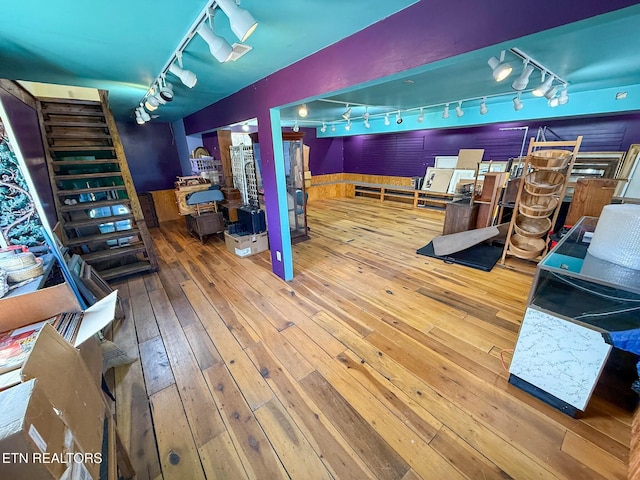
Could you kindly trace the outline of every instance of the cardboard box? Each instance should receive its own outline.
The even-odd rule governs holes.
[[[52,404],[46,395],[42,386],[38,380],[32,379],[0,393],[0,455],[0,478],[41,480],[59,479],[67,469],[67,464],[60,461],[43,461],[48,460],[66,459],[70,438],[69,431],[62,419],[58,416]]]
[[[259,234],[247,235],[242,236],[235,234],[230,234],[225,230],[225,243],[228,251],[235,254],[240,257],[244,257],[252,255],[268,250],[268,235],[266,231]]]
[[[11,386],[6,392],[22,387],[22,383],[37,378],[39,387],[57,412],[58,416],[71,432],[76,451],[89,455],[101,452],[106,405],[95,372],[88,367],[82,355],[90,355],[95,364],[95,333],[108,325],[114,318],[117,292],[114,292],[85,311],[74,345],[66,341],[51,325],[47,324],[40,331],[30,355],[20,369],[0,375],[0,388]],[[57,286],[0,301],[0,331],[8,330],[49,318],[61,312],[79,310],[78,302],[68,285],[62,284]],[[94,480],[99,477],[99,462],[84,465]],[[58,449],[63,447],[51,445]]]

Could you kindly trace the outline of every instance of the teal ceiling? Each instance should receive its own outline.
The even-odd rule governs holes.
[[[207,0],[113,0],[106,2],[67,0],[27,0],[3,2],[0,23],[0,78],[89,87],[110,90],[111,109],[119,120],[128,118],[207,4]],[[241,7],[250,11],[259,23],[257,30],[245,43],[254,48],[238,61],[220,64],[210,55],[206,43],[196,35],[184,51],[184,68],[194,71],[198,77],[198,84],[190,91],[176,79],[171,79],[176,91],[176,101],[162,108],[160,120],[169,121],[181,118],[219,100],[284,67],[348,36],[414,3],[417,0],[360,0],[356,1],[328,0],[318,1],[242,0]],[[227,17],[220,13],[215,15],[215,31],[231,43],[238,42],[231,31]]]
[[[320,126],[324,122],[328,128],[326,135],[365,133],[390,130],[382,125],[385,113],[390,113],[390,120],[394,129],[398,130],[454,126],[516,120],[621,111],[640,110],[640,44],[636,27],[640,24],[640,4],[628,8],[517,39],[501,44],[453,57],[343,92],[328,94],[319,99],[304,99],[310,114],[304,119],[297,116],[298,104],[281,108],[283,123],[290,127],[296,120],[300,126]],[[528,87],[521,95],[525,108],[515,113],[512,102],[517,93],[511,88],[512,81],[519,76],[523,68],[522,59],[510,52],[511,48],[519,49],[568,82],[569,104],[549,108],[546,98],[536,98],[529,92],[541,82],[541,72],[536,69],[531,76]],[[505,58],[515,67],[510,77],[499,84],[493,78],[487,61],[492,55],[499,56],[502,50],[506,50]],[[348,132],[344,132],[345,122],[342,117],[347,103],[351,106],[353,128]],[[365,110],[371,115],[371,129],[363,129],[362,124]],[[484,96],[490,113],[482,116],[477,112]],[[454,110],[461,99],[465,117],[457,120]],[[445,121],[441,116],[445,103],[450,103],[450,117]],[[425,120],[422,124],[416,122],[420,107],[424,107]],[[399,110],[404,118],[401,127],[396,127],[396,115]],[[620,91],[629,93],[624,100],[616,101],[615,94]],[[492,115],[492,111],[500,111],[499,119]],[[337,131],[331,132],[331,125],[337,126]]]
[[[302,120],[297,114],[297,105],[282,106],[283,125],[292,126],[297,119],[300,126],[336,125],[343,134],[383,131],[383,113],[391,112],[393,123],[398,109],[407,120],[398,129],[439,127],[545,117],[593,114],[640,109],[640,52],[637,29],[640,24],[640,4],[627,8],[430,64],[342,92],[328,92],[321,98],[303,99],[309,108],[309,116]],[[0,78],[109,89],[112,109],[119,120],[132,119],[132,112],[204,9],[207,0],[128,0],[114,0],[101,3],[72,0],[30,0],[3,3],[0,34]],[[175,86],[176,100],[158,110],[158,121],[170,121],[181,118],[218,101],[247,86],[416,2],[412,0],[301,1],[297,2],[242,0],[241,7],[250,11],[259,23],[257,30],[245,43],[254,48],[236,62],[218,63],[209,53],[206,43],[196,35],[188,44],[184,53],[184,67],[197,73],[199,83],[191,90],[173,76],[167,77]],[[546,99],[533,98],[529,92],[540,80],[540,71],[532,73],[528,89],[521,95],[526,108],[516,113],[511,106],[515,93],[509,86],[522,68],[522,62],[509,51],[510,47],[520,49],[569,83],[570,103],[551,110],[546,104]],[[507,50],[507,58],[515,67],[512,76],[502,84],[493,81],[487,61],[490,56],[499,55],[501,50]],[[236,42],[225,15],[218,13],[214,20],[216,32],[232,43]],[[341,117],[347,102],[353,106],[354,130],[345,133]],[[372,129],[366,130],[361,126],[366,104],[372,117]],[[490,113],[481,117],[477,112],[480,102],[485,95]],[[443,104],[451,102],[452,116],[445,122],[441,117]],[[452,109],[463,99],[464,118],[456,119]],[[619,102],[612,100],[617,91],[628,91],[627,99]],[[425,124],[415,123],[420,107],[425,107]]]

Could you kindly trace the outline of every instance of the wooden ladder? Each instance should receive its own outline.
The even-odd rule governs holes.
[[[112,114],[108,107],[107,91],[100,91],[100,101],[48,98],[38,98],[36,102],[51,185],[63,243],[98,271],[101,277],[108,280],[140,272],[157,270],[157,260],[152,241],[147,228]]]

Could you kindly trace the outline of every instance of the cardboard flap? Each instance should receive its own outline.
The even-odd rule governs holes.
[[[80,345],[104,328],[115,318],[115,310],[117,299],[117,289],[84,311],[84,314],[75,342],[76,347]]]
[[[484,149],[460,149],[459,151],[457,164],[456,165],[456,169],[475,169],[482,160],[484,153]]]

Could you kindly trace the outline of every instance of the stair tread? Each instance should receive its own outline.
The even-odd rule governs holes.
[[[65,121],[59,120],[45,120],[44,123],[45,126],[61,127],[73,127],[104,128],[108,127],[107,123],[103,122],[98,122],[80,121],[76,122],[69,120]]]
[[[116,231],[107,233],[103,233],[73,238],[67,240],[66,245],[70,247],[75,246],[89,244],[103,241],[112,240],[125,237],[134,236],[139,234],[139,230],[136,228],[132,228],[132,229]]]
[[[56,193],[59,196],[66,196],[77,195],[87,193],[92,193],[105,192],[113,190],[126,190],[126,186],[122,185],[117,185],[113,186],[108,186],[88,188],[72,189],[58,189]]]
[[[83,259],[89,264],[98,262],[125,255],[138,253],[146,250],[145,244],[141,242],[129,246],[103,250],[82,255]]]
[[[82,132],[84,131],[76,132],[71,131],[69,132],[47,132],[47,137],[50,139],[110,139],[111,135],[102,131],[98,132]]]
[[[116,200],[107,200],[91,202],[84,202],[78,203],[74,205],[61,205],[60,210],[63,212],[68,212],[82,210],[86,210],[104,207],[111,206],[126,204],[130,204],[130,199],[118,199]]]
[[[55,160],[51,163],[55,166],[68,165],[85,165],[87,166],[93,164],[115,164],[120,162],[117,158],[111,158],[109,159],[82,160]]]
[[[63,180],[86,179],[94,178],[115,177],[121,177],[123,172],[117,171],[113,172],[101,172],[81,174],[72,174],[58,175],[54,175],[54,180]]]
[[[145,261],[143,262],[138,262],[129,264],[111,269],[107,269],[99,271],[100,276],[107,281],[112,279],[145,271],[153,269],[150,262]]]
[[[90,100],[74,99],[51,97],[38,97],[38,99],[43,105],[52,104],[78,105],[101,106],[101,102],[98,100]]]
[[[78,228],[95,225],[99,225],[109,223],[132,219],[134,218],[132,213],[127,214],[111,216],[92,218],[88,218],[83,220],[79,220],[67,222],[65,222],[63,226],[65,229]]]
[[[110,146],[106,146],[95,145],[91,146],[49,146],[50,151],[75,151],[73,152],[82,151],[114,151],[116,147]]]

